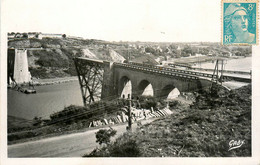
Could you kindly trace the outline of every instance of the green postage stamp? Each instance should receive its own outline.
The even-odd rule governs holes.
[[[222,44],[225,45],[254,45],[258,44],[258,0],[222,0]]]

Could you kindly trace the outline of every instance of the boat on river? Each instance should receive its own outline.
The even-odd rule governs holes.
[[[36,92],[36,90],[35,89],[31,89],[23,87],[19,87],[21,88],[18,88],[18,92],[19,91],[26,94],[35,94]]]

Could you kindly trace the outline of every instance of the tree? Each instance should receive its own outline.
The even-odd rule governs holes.
[[[147,53],[155,54],[155,50],[154,49],[150,47],[146,47],[145,50],[146,54]]]
[[[22,36],[22,38],[28,38],[28,34],[27,33],[23,33]]]
[[[39,117],[35,116],[33,119],[33,126],[38,126],[42,124],[42,122],[43,122],[41,117]]]
[[[181,53],[182,55],[182,56],[186,57],[190,55],[191,53],[192,55],[192,50],[190,46],[186,45],[183,49]]]

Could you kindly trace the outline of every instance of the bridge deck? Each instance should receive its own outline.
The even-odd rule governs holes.
[[[191,71],[180,69],[170,68],[158,66],[144,64],[134,63],[132,62],[129,64],[142,66],[144,67],[148,67],[158,70],[168,71],[177,73],[189,75],[193,76],[200,77],[212,78],[212,74],[197,72]]]
[[[200,79],[211,80],[213,77],[212,71],[202,71],[190,70],[186,70],[174,68],[157,66],[153,65],[144,64],[131,62],[127,63],[115,63],[117,62],[113,63],[117,66],[132,69],[144,71],[144,72],[148,72],[160,74],[164,74],[165,75],[178,77],[192,79]],[[224,73],[223,75],[223,79],[235,79],[239,81],[251,82],[251,75],[249,74],[229,73]],[[77,59],[89,61],[89,62],[102,64],[105,62],[104,61],[96,59],[87,58],[83,57],[78,57]],[[214,74],[214,78],[217,78],[216,74],[215,76]]]
[[[105,62],[102,60],[94,59],[83,57],[78,57],[75,59],[78,59],[91,62],[96,63],[102,64]]]
[[[182,78],[186,78],[195,80],[199,78],[196,76],[190,75],[185,73],[181,73],[173,72],[161,69],[157,69],[150,67],[139,66],[137,65],[131,64],[115,63],[116,66],[132,69],[137,70],[141,70],[141,71],[154,73],[167,75],[169,76],[173,76]]]
[[[237,77],[250,79],[251,77],[250,73],[239,73],[233,72],[235,73],[227,72],[223,72],[223,74],[224,76]],[[214,72],[212,71],[198,70],[192,70],[194,72],[202,73],[211,74]],[[190,71],[191,71],[191,70],[187,69]]]
[[[155,65],[142,64],[130,62],[130,64],[145,67],[149,67],[154,69],[167,71],[181,73],[181,74],[192,75],[197,77],[201,79],[208,79],[206,80],[212,79],[213,75],[213,72],[207,71],[201,71],[187,70],[172,68],[167,67],[153,66]],[[245,72],[246,73],[240,73],[235,71],[232,74],[230,70],[228,73],[224,73],[223,75],[223,79],[235,79],[239,81],[251,82],[251,76],[250,74]],[[215,74],[214,78],[217,78]]]

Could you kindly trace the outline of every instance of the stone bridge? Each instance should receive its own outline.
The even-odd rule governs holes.
[[[211,84],[210,78],[201,78],[197,75],[194,75],[190,73],[181,72],[177,72],[176,69],[171,69],[163,67],[159,67],[150,65],[146,65],[134,63],[113,63],[106,68],[104,72],[103,78],[102,99],[108,98],[112,96],[119,97],[137,97],[141,95],[150,95],[159,98],[165,98],[176,88],[178,92],[183,92],[196,91],[204,87],[209,87]]]
[[[126,98],[133,98],[137,97],[141,95],[150,95],[159,98],[167,98],[170,93],[174,90],[179,92],[183,92],[196,91],[200,89],[210,87],[211,84],[212,74],[208,74],[188,71],[170,68],[134,63],[115,63],[98,60],[94,60],[86,58],[76,58],[75,63],[78,74],[82,92],[83,96],[83,100],[90,102],[95,101],[95,97],[97,96],[93,94],[101,90],[91,88],[102,84],[101,99],[106,100],[110,100],[121,97]],[[97,81],[102,77],[102,82],[98,83]],[[93,79],[98,76],[99,78]]]

